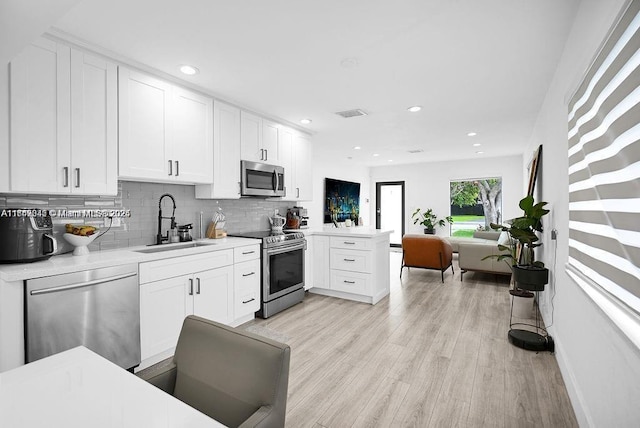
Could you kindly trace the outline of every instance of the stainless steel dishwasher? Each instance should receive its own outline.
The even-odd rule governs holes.
[[[126,369],[130,369],[140,364],[140,325],[138,271],[137,263],[119,266],[110,267],[39,278],[26,281],[25,291],[26,317],[26,363],[31,362],[56,353],[82,345],[120,366]]]

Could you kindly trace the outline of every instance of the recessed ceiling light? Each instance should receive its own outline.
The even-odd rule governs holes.
[[[416,112],[420,111],[422,107],[420,106],[413,106],[406,109],[410,112]]]
[[[378,153],[374,153],[373,155],[374,157],[378,157],[380,155]]]
[[[478,147],[482,145],[479,143],[475,143],[474,142],[473,147]]]
[[[194,75],[199,73],[199,70],[195,67],[188,65],[183,65],[180,67],[180,71],[184,74],[189,75]]]
[[[359,150],[362,148],[359,146],[354,146],[353,149],[355,150]]]
[[[393,162],[393,160],[391,159],[389,159],[388,162]]]
[[[303,119],[302,120],[301,118],[300,123],[307,125],[305,124],[308,124],[312,123],[312,120],[307,118]]]
[[[472,137],[477,135],[477,133],[475,132],[469,132],[467,135],[467,136]]]
[[[476,154],[482,154],[485,152],[481,151],[476,151]]]

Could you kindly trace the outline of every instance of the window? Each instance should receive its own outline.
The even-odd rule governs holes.
[[[484,178],[482,179],[451,181],[450,186],[451,214],[453,221],[451,225],[451,236],[472,236],[474,231],[480,228],[489,229],[491,223],[502,223],[502,178]]]
[[[603,310],[636,345],[640,347],[640,89],[640,1],[633,1],[611,33],[570,102],[568,107],[569,211],[569,251],[567,273]]]

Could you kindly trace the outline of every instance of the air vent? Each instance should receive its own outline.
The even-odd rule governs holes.
[[[355,109],[351,110],[339,112],[336,112],[336,114],[343,117],[344,118],[348,118],[367,115],[368,114],[364,111],[360,109]]]
[[[408,150],[408,152],[413,154],[418,153],[424,152],[424,150],[422,149],[411,149],[413,150]]]

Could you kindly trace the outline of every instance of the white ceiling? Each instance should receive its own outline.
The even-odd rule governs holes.
[[[405,0],[252,0],[232,1],[210,0],[83,0],[55,24],[56,28],[85,41],[189,81],[242,106],[295,123],[306,117],[314,121],[305,128],[315,133],[314,146],[362,165],[386,165],[391,158],[396,163],[521,154],[529,137],[565,43],[579,0]],[[333,113],[356,108],[369,112],[368,116],[344,119]],[[195,65],[201,74],[187,78],[177,70],[180,64]],[[414,104],[424,108],[416,114],[405,110]],[[470,130],[479,133],[475,138],[465,136]],[[425,150],[415,155],[406,151],[415,149]],[[352,67],[340,65],[348,58]],[[482,143],[479,149],[471,143]]]

